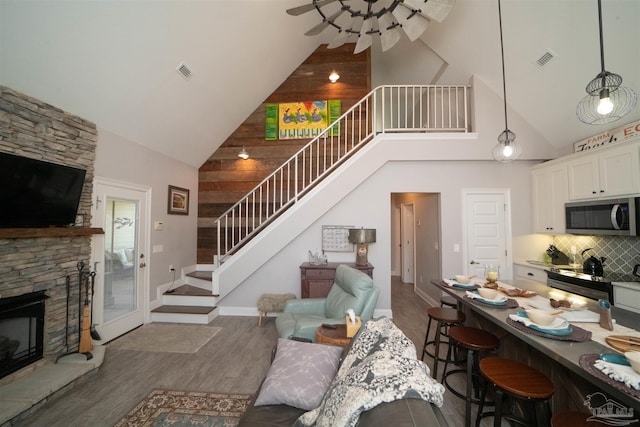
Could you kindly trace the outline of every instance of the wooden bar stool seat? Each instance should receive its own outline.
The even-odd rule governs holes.
[[[597,426],[601,427],[605,424],[595,421],[586,421],[592,415],[590,414],[573,411],[568,411],[564,412],[556,413],[551,417],[551,427],[593,427]]]
[[[427,310],[427,313],[429,318],[425,338],[425,342],[423,347],[423,351],[421,359],[424,360],[425,353],[434,359],[433,378],[437,378],[438,361],[446,362],[446,359],[439,356],[440,346],[441,342],[448,345],[448,341],[442,341],[441,338],[444,327],[460,325],[466,320],[466,316],[462,311],[447,307],[432,307]],[[435,339],[431,341],[428,340],[431,326],[433,320],[437,321],[435,333]],[[427,346],[434,344],[434,352],[432,353],[427,350]]]
[[[465,400],[465,426],[470,426],[471,418],[471,403],[478,404],[481,400],[478,398],[480,374],[478,364],[481,352],[491,352],[498,349],[500,342],[497,336],[491,333],[478,328],[462,326],[454,326],[449,329],[449,346],[443,372],[442,383],[456,396]],[[449,363],[453,363],[452,350],[455,347],[466,351],[466,369],[456,369],[448,370]],[[459,373],[466,373],[466,391],[464,395],[449,384],[448,379],[450,376]],[[475,398],[473,395],[475,389]]]
[[[499,427],[503,418],[525,425],[536,427],[541,426],[548,426],[550,421],[550,414],[549,401],[554,392],[554,386],[547,376],[527,365],[513,360],[499,357],[487,357],[479,361],[479,367],[483,377],[487,380],[482,394],[475,426],[479,426],[481,419],[488,416],[494,416],[494,426]],[[513,413],[503,413],[503,409],[505,397],[509,397],[523,404],[524,417],[519,417]],[[495,411],[489,412],[483,412],[488,384],[492,384],[495,390]]]

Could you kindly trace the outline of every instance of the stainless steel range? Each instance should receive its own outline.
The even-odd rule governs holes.
[[[614,295],[612,282],[617,281],[629,281],[607,275],[606,277],[594,276],[570,270],[558,269],[553,269],[547,272],[547,286],[595,300],[604,299],[614,304]]]

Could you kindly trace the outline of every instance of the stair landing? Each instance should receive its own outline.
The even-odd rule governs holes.
[[[167,322],[197,324],[209,324],[218,314],[217,299],[218,295],[212,293],[212,291],[188,284],[184,284],[168,292],[164,292],[162,299],[163,305],[151,310],[151,318],[152,322]]]

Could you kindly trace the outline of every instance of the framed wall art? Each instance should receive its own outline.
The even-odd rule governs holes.
[[[189,214],[189,189],[187,189],[169,185],[168,190],[168,214],[187,215]]]

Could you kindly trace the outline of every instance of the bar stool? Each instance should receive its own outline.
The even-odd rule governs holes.
[[[434,359],[434,363],[433,378],[437,378],[438,361],[446,362],[446,359],[439,356],[440,345],[441,341],[442,329],[447,326],[452,326],[461,325],[466,319],[466,315],[462,312],[452,308],[446,307],[432,307],[427,310],[427,313],[429,318],[421,360],[424,360],[425,353]],[[434,341],[428,341],[432,320],[437,322],[436,326],[435,337]],[[427,352],[427,347],[432,344],[435,344],[434,353]],[[443,342],[448,344],[448,340]]]
[[[465,400],[465,426],[470,426],[471,420],[471,404],[481,402],[478,398],[479,384],[479,370],[478,363],[481,352],[488,352],[497,350],[500,343],[499,339],[493,334],[478,328],[462,326],[454,326],[449,329],[449,337],[450,341],[442,377],[442,383],[456,396]],[[456,347],[467,351],[466,360],[466,369],[459,369],[447,370],[449,362],[454,362],[451,355],[453,347]],[[464,394],[453,388],[447,380],[450,375],[466,372],[466,393]],[[476,392],[475,399],[472,395],[474,388]]]
[[[444,307],[446,306],[452,308],[456,308],[458,307],[458,303],[456,299],[452,296],[448,295],[443,295],[440,299],[440,307]]]
[[[546,376],[537,370],[522,363],[509,359],[498,357],[486,357],[479,362],[480,371],[487,382],[483,390],[476,420],[476,427],[478,427],[482,418],[489,416],[494,416],[494,427],[500,427],[502,418],[533,427],[549,425],[551,411],[549,407],[549,401],[554,392],[554,385]],[[518,417],[513,413],[503,414],[503,406],[505,397],[510,397],[519,401],[524,404],[529,404],[527,408],[523,408],[524,418]],[[483,412],[489,382],[493,385],[495,392],[495,412]],[[526,414],[527,409],[532,413]]]
[[[554,414],[551,419],[551,427],[593,427],[597,426],[601,427],[604,425],[600,422],[594,421],[586,421],[592,415],[584,413],[572,411],[567,411]]]

